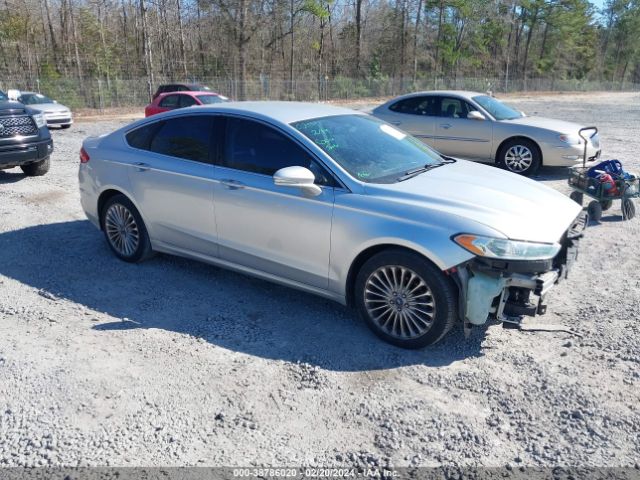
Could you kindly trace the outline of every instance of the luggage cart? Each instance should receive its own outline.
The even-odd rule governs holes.
[[[597,127],[586,127],[579,130],[578,134],[584,141],[583,167],[574,167],[570,169],[570,176],[568,182],[573,191],[569,197],[582,206],[585,195],[592,199],[587,206],[589,217],[595,221],[600,221],[603,211],[610,209],[615,200],[620,200],[623,220],[629,220],[635,217],[636,210],[633,198],[640,198],[640,178],[636,176],[630,176],[612,175],[615,186],[614,192],[617,188],[617,194],[611,196],[609,190],[604,188],[604,186],[599,180],[588,175],[590,167],[586,167],[588,139],[584,133],[593,130],[589,138],[598,132]]]

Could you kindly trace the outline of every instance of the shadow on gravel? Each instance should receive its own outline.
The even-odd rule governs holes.
[[[22,180],[27,177],[18,169],[14,171],[9,172],[0,170],[0,184],[8,184],[17,182]]]
[[[532,177],[533,180],[544,182],[549,181],[568,180],[569,176],[569,169],[565,167],[542,167],[535,176]]]
[[[152,328],[166,330],[201,338],[217,346],[265,358],[295,362],[300,361],[335,371],[352,371],[386,369],[416,364],[438,367],[470,357],[481,355],[483,332],[479,331],[465,342],[461,329],[456,329],[437,345],[423,350],[409,351],[390,346],[373,336],[352,310],[322,298],[197,262],[169,256],[158,256],[141,264],[130,264],[117,260],[110,252],[101,234],[86,220],[36,226],[0,234],[0,273],[37,289],[43,297],[55,302],[57,296],[119,319],[115,322],[99,324],[91,322],[92,316],[101,321],[100,313],[55,319],[59,322],[81,322],[108,336],[110,332]]]

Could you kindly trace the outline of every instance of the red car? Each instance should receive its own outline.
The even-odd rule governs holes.
[[[150,104],[145,107],[145,117],[147,117],[170,110],[197,105],[206,105],[218,103],[227,102],[228,98],[210,91],[183,91],[179,92],[169,92],[158,95]]]

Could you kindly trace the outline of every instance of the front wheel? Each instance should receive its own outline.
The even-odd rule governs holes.
[[[636,214],[636,208],[634,203],[632,199],[628,198],[624,198],[622,201],[622,207],[623,219],[630,220],[634,218]]]
[[[110,198],[103,207],[101,214],[101,224],[108,244],[114,254],[124,261],[133,263],[142,261],[150,256],[152,252],[150,242],[146,228],[140,214],[133,204],[126,196],[119,194]]]
[[[570,195],[570,199],[582,206],[583,202],[583,193],[577,191],[573,191]]]
[[[456,293],[452,284],[443,273],[421,256],[411,252],[393,249],[382,252],[369,259],[361,268],[356,279],[355,292],[356,305],[361,316],[377,336],[390,343],[403,348],[415,349],[436,343],[452,328],[456,318]]]
[[[40,176],[44,175],[49,171],[50,167],[50,157],[48,157],[43,160],[36,162],[24,165],[20,167],[25,175],[30,176]]]
[[[600,222],[602,216],[603,210],[602,212],[602,207],[599,201],[593,199],[588,205],[588,214],[590,219],[596,222]]]
[[[542,163],[541,155],[537,147],[532,141],[525,139],[514,139],[507,142],[498,152],[497,161],[498,166],[512,172],[526,176],[534,175],[540,167]]]

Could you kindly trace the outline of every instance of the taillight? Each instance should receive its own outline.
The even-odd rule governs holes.
[[[79,158],[80,156],[80,162],[83,164],[88,163],[90,159],[90,157],[84,148],[81,148]]]

